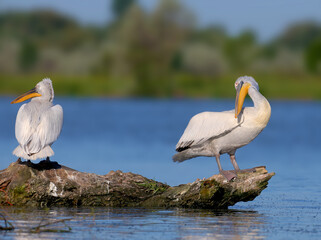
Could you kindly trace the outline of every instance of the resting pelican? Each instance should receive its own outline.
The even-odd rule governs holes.
[[[53,105],[54,91],[52,86],[52,82],[48,77],[37,84],[36,87],[15,99],[15,100],[10,103],[19,103],[32,98],[30,102],[22,105],[19,110],[17,115],[15,129],[15,134],[19,145],[13,152],[14,155],[29,160],[35,160],[41,158],[48,158],[54,154],[53,150],[51,149],[51,145],[56,141],[60,134],[63,123],[63,108],[59,105]]]
[[[235,159],[235,153],[237,149],[250,143],[266,126],[270,118],[271,112],[271,108],[269,103],[265,97],[260,93],[258,83],[252,77],[244,76],[237,79],[235,83],[236,92],[235,110],[220,112],[206,112],[200,113],[192,117],[182,136],[176,146],[178,153],[173,156],[173,161],[178,162],[182,162],[189,159],[200,156],[206,156],[210,157],[215,156],[220,173],[229,181],[236,177],[236,173],[241,171]],[[220,154],[228,153],[235,171],[235,174],[231,171],[223,171],[220,161]],[[255,106],[242,108],[244,100],[248,93]]]

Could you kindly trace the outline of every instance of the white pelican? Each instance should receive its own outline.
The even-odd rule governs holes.
[[[244,76],[237,79],[235,83],[236,93],[235,110],[220,112],[206,112],[200,113],[192,117],[182,136],[176,146],[178,153],[173,156],[173,161],[180,162],[199,156],[206,156],[210,157],[215,156],[220,173],[229,181],[237,176],[231,171],[223,171],[220,161],[220,154],[228,153],[236,173],[241,171],[235,159],[235,153],[237,149],[251,142],[266,126],[270,118],[271,112],[271,108],[269,103],[265,97],[260,93],[258,83],[252,77]],[[248,93],[255,106],[242,108],[244,100]]]
[[[59,105],[53,105],[54,92],[51,80],[47,78],[37,84],[36,87],[15,99],[15,100],[10,103],[19,103],[31,98],[32,98],[30,102],[22,105],[19,110],[16,118],[15,133],[19,145],[13,152],[14,155],[29,160],[35,160],[41,158],[48,158],[54,154],[53,150],[51,149],[51,145],[56,141],[60,134],[63,123],[63,108]]]

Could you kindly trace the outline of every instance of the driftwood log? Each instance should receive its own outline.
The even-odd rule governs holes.
[[[10,164],[8,168],[0,171],[0,205],[29,206],[45,207],[46,206],[95,206],[118,207],[147,207],[168,208],[172,207],[221,209],[231,206],[240,201],[250,201],[260,194],[262,190],[266,188],[269,180],[274,174],[266,171],[265,167],[257,167],[255,172],[249,173],[239,174],[237,179],[232,182],[228,182],[219,174],[203,180],[198,179],[192,183],[188,183],[173,187],[144,177],[140,175],[132,173],[125,173],[121,171],[111,171],[105,175],[98,175],[91,173],[80,172],[64,166],[60,165],[57,162],[43,161],[37,164],[19,161]]]

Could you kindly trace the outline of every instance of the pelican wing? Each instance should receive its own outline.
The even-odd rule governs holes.
[[[23,104],[20,108],[17,115],[15,127],[15,133],[17,140],[21,146],[27,154],[30,154],[27,147],[30,142],[31,142],[33,133],[35,128],[35,127],[32,120],[32,111],[28,108],[27,104]]]
[[[28,108],[25,103],[20,109],[17,116],[16,125],[16,137],[19,143],[24,150],[28,154],[32,154],[37,153],[47,146],[52,144],[59,136],[62,128],[63,120],[63,111],[61,105],[56,105],[47,109],[41,114],[40,114],[38,119],[33,118],[33,111],[28,110]]]
[[[176,150],[179,151],[189,148],[193,146],[199,145],[210,139],[219,137],[224,135],[230,132],[238,126],[240,126],[234,116],[234,110],[230,111],[218,112],[206,112],[200,113],[192,117],[182,136],[176,146]]]
[[[63,122],[63,110],[61,106],[59,105],[55,105],[49,109],[45,112],[44,113],[40,122],[39,126],[38,126],[36,135],[39,136],[39,141],[41,142],[41,146],[43,147],[51,144],[56,141],[60,134],[62,128]]]

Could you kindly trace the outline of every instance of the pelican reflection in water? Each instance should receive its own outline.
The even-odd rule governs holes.
[[[19,144],[13,152],[14,155],[29,160],[35,160],[41,158],[48,158],[54,154],[51,145],[56,141],[60,134],[63,123],[63,108],[59,105],[53,105],[54,91],[52,86],[52,82],[48,77],[37,84],[36,87],[15,99],[15,100],[10,103],[19,103],[29,99],[31,99],[31,101],[22,105],[19,110],[16,118],[15,131],[16,138]]]
[[[235,178],[237,172],[241,171],[235,159],[235,153],[237,149],[251,142],[266,126],[270,118],[271,112],[271,108],[269,103],[265,97],[260,93],[258,83],[252,77],[244,76],[237,79],[235,83],[236,95],[235,110],[219,112],[206,112],[200,113],[192,117],[179,141],[176,146],[178,153],[173,156],[173,161],[180,162],[196,157],[201,156],[215,157],[220,173],[228,180]],[[220,154],[228,153],[236,173],[231,171],[224,171],[221,166],[220,159]],[[253,99],[254,106],[242,108],[244,100],[247,94]]]

